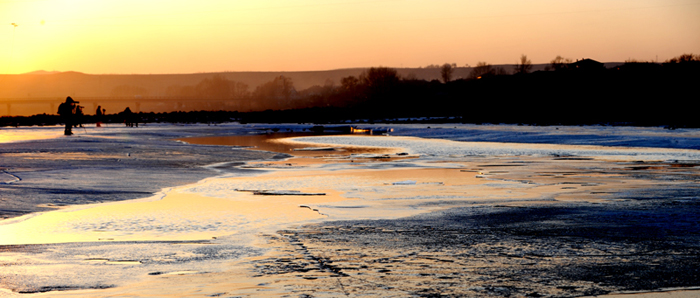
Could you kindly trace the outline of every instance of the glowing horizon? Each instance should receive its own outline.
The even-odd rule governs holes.
[[[523,53],[534,63],[547,63],[558,55],[573,59],[590,58],[603,62],[622,62],[628,59],[663,61],[684,53],[700,53],[700,1],[685,0],[569,1],[539,0],[526,2],[510,0],[498,0],[489,2],[445,0],[427,2],[407,0],[257,1],[244,0],[238,1],[204,0],[197,1],[67,0],[0,1],[0,52],[0,74],[15,74],[36,71],[75,71],[94,74],[188,73],[230,71],[306,71],[377,66],[402,67],[419,67],[431,64],[455,63],[459,66],[485,61],[491,64],[515,64]]]

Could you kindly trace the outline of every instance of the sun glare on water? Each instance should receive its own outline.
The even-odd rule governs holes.
[[[39,129],[10,128],[0,128],[0,144],[27,141],[36,140],[49,139],[61,136],[62,131],[53,128]]]
[[[263,228],[277,220],[288,222],[296,222],[322,217],[317,213],[298,207],[300,202],[279,196],[266,199],[268,203],[262,204],[257,200],[249,199],[251,193],[232,193],[226,198],[212,198],[173,190],[160,199],[156,197],[142,200],[77,207],[54,211],[9,221],[0,226],[0,245],[111,241],[180,240],[204,240],[237,233],[243,230],[256,230],[252,227]]]

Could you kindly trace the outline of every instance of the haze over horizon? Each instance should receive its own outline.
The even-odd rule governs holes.
[[[700,1],[679,0],[563,1],[545,0],[527,1],[502,0],[492,1],[332,0],[323,2],[308,0],[286,1],[231,1],[209,0],[193,1],[77,0],[42,0],[28,1],[0,0],[0,59],[0,74],[20,74],[39,70],[52,71],[75,71],[93,74],[159,74],[237,71],[310,71],[379,66],[398,67],[420,67],[432,64],[455,63],[459,66],[474,65],[480,61],[496,64],[514,64],[523,53],[535,64],[547,63],[558,55],[573,59],[590,58],[605,62],[620,62],[629,59],[662,61],[684,53],[700,53]]]

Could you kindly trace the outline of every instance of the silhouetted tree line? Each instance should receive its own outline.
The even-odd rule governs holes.
[[[661,63],[630,61],[613,68],[607,68],[601,63],[588,59],[576,61],[558,56],[552,60],[546,71],[531,72],[532,63],[523,54],[510,75],[506,69],[479,62],[467,78],[452,79],[453,64],[439,65],[442,81],[429,81],[400,77],[395,69],[384,67],[373,67],[356,76],[344,77],[338,87],[332,81],[300,91],[296,91],[290,78],[280,76],[248,93],[248,87],[221,77],[206,79],[192,88],[207,98],[236,98],[240,100],[234,111],[202,112],[135,113],[138,122],[212,123],[233,121],[254,122],[330,123],[344,121],[401,121],[426,116],[447,118],[466,123],[516,123],[542,125],[564,125],[599,124],[683,127],[700,127],[700,120],[692,106],[698,100],[696,83],[700,80],[700,55],[685,54]],[[61,122],[56,115],[36,115],[29,117],[2,117],[2,125],[52,125]],[[124,122],[122,115],[104,115],[103,122],[110,123]],[[92,116],[85,116],[83,123],[92,122]]]
[[[209,78],[205,78],[196,85],[192,86],[193,85],[175,85],[169,86],[166,90],[166,96],[183,97],[197,97],[205,99],[241,99],[249,96],[248,85],[244,83],[229,80],[220,75],[216,75]]]
[[[381,67],[369,69],[357,78],[351,77],[343,78],[340,92],[333,96],[334,106],[345,109],[331,112],[339,119],[385,119],[428,116],[446,117],[455,116],[468,123],[516,123],[546,125],[561,124],[567,125],[590,124],[599,124],[683,127],[700,127],[700,118],[692,108],[697,100],[696,82],[700,79],[700,56],[687,54],[662,63],[640,62],[628,62],[620,66],[608,69],[601,63],[588,59],[576,61],[560,57],[555,58],[546,71],[531,72],[532,64],[524,54],[511,75],[504,69],[479,61],[469,77],[454,80],[450,79],[449,64],[443,65],[443,82],[399,78],[394,69]]]

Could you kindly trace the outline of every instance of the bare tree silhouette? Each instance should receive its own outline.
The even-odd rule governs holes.
[[[366,86],[372,89],[375,88],[379,88],[381,89],[396,85],[400,79],[396,69],[385,67],[373,67],[360,74],[359,81]]]
[[[527,57],[527,56],[523,54],[520,58],[519,64],[516,64],[514,70],[515,74],[525,74],[530,72],[532,68],[533,67],[531,62]]]
[[[213,77],[204,79],[194,87],[199,95],[209,98],[215,98],[219,99],[230,98],[231,90],[230,85],[230,81],[224,77],[220,75],[214,75]]]
[[[665,63],[672,63],[670,64],[679,63],[683,63],[700,61],[700,55],[695,55],[691,54],[683,54],[677,57],[672,58],[666,61]]]
[[[484,62],[479,61],[476,65],[472,70],[469,76],[470,79],[480,79],[487,76],[491,76],[496,75],[496,69],[491,65],[485,62]]]
[[[289,99],[295,91],[291,78],[283,76],[277,76],[274,80],[258,86],[254,92],[253,96],[258,98],[277,99]]]
[[[441,79],[442,77],[444,83],[449,83],[447,82],[451,81],[454,70],[456,68],[456,64],[455,63],[449,64],[450,63],[445,63],[440,67],[440,71]]]
[[[550,65],[546,67],[546,69],[544,70],[551,71],[556,71],[566,69],[568,64],[572,63],[573,61],[572,59],[568,58],[564,58],[558,55],[554,59],[550,61]]]
[[[350,91],[354,90],[358,87],[360,82],[358,78],[354,76],[349,76],[347,77],[343,77],[341,80],[341,85],[343,90]]]

